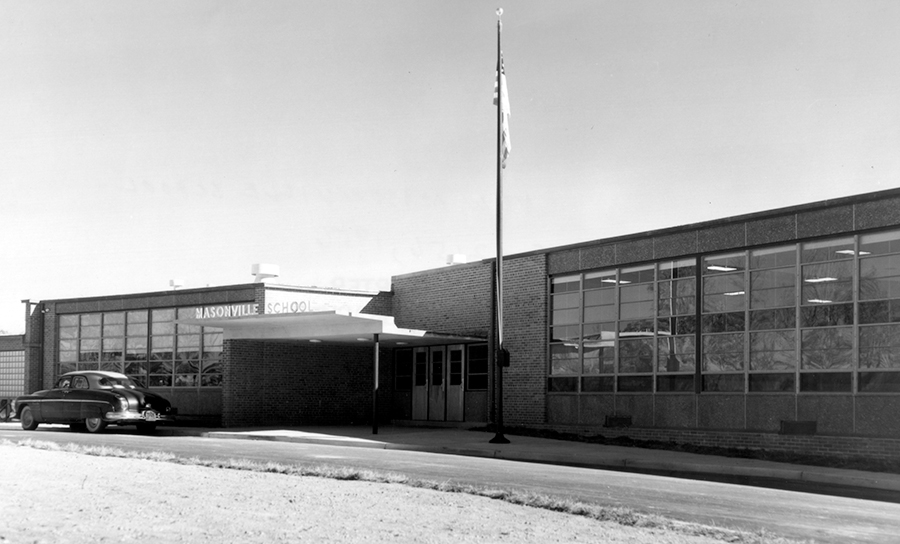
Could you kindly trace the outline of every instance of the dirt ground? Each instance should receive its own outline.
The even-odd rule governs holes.
[[[502,542],[707,543],[715,540],[630,527],[463,494],[434,491],[395,484],[360,482],[192,466],[166,462],[95,456],[0,444],[0,544],[36,543],[159,542],[176,543],[232,542],[249,543],[299,542],[425,542],[429,543]]]

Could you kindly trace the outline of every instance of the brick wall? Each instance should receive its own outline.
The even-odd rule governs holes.
[[[543,254],[504,261],[504,347],[510,351],[511,364],[503,373],[503,389],[504,423],[517,424],[544,423],[546,415],[546,367],[547,333],[546,258]]]
[[[393,316],[393,294],[390,292],[380,292],[374,296],[366,306],[362,309],[361,313],[373,315],[389,316]]]
[[[859,458],[895,461],[900,458],[900,439],[853,436],[813,435],[794,435],[758,432],[732,431],[715,431],[703,429],[620,428],[574,427],[555,425],[535,426],[584,435],[600,435],[607,438],[626,437],[638,440],[669,442],[702,446],[728,448],[738,448],[817,455],[826,457]]]
[[[24,335],[0,335],[0,351],[20,351],[24,350]]]
[[[490,262],[480,262],[461,265],[456,265],[424,272],[393,277],[393,307],[396,324],[400,327],[438,332],[486,337],[490,328],[491,310],[491,283],[492,267]]]
[[[374,355],[372,347],[312,345],[241,340],[226,340],[224,347],[223,405],[222,426],[229,427],[252,425],[308,425],[371,424]],[[392,390],[392,363],[389,352],[381,350],[380,363],[379,421],[389,421]]]

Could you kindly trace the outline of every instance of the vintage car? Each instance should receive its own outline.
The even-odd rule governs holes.
[[[21,422],[22,428],[26,430],[35,430],[40,423],[67,423],[74,429],[95,433],[103,430],[108,425],[136,425],[139,431],[151,432],[156,429],[157,424],[174,422],[177,411],[168,401],[159,395],[142,388],[136,381],[121,373],[102,371],[76,371],[61,375],[55,388],[19,397],[15,400],[14,412]]]

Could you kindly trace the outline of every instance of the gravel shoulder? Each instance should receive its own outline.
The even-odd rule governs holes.
[[[0,543],[54,543],[143,542],[149,539],[175,543],[233,542],[250,543],[297,542],[503,542],[710,543],[722,541],[704,536],[683,535],[658,529],[637,528],[460,493],[448,493],[396,484],[353,481],[215,468],[139,459],[105,457],[0,444],[0,512]]]

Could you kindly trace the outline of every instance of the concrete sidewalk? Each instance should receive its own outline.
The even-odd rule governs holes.
[[[378,434],[373,434],[370,426],[271,428],[207,430],[200,434],[212,438],[263,440],[428,452],[594,468],[659,473],[714,479],[718,476],[780,480],[814,484],[860,488],[900,493],[900,475],[833,468],[799,465],[758,460],[695,454],[675,451],[603,445],[510,435],[505,435],[510,444],[493,444],[489,442],[495,434],[461,429],[388,426],[379,428]]]
[[[489,443],[494,434],[463,429],[396,426],[381,426],[375,435],[368,426],[240,428],[217,429],[180,426],[160,426],[157,433],[163,436],[192,436],[225,439],[262,440],[463,455],[517,461],[663,474],[714,480],[733,478],[763,479],[873,490],[897,494],[900,501],[900,474],[880,473],[845,469],[799,465],[759,460],[695,454],[675,451],[593,444],[511,435],[506,435],[510,444]],[[0,429],[21,429],[19,422],[0,422]],[[29,433],[28,438],[40,438]]]

